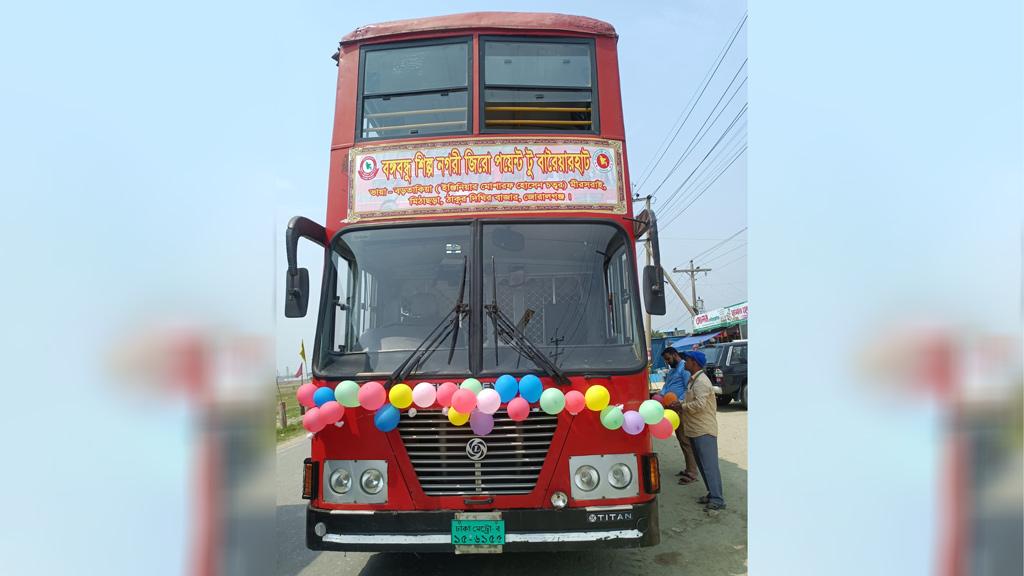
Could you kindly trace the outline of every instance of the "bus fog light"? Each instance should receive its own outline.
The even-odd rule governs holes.
[[[314,531],[317,536],[322,537],[326,534],[326,528],[325,523],[319,522],[314,525]]]
[[[595,468],[589,465],[585,465],[578,468],[574,475],[574,484],[581,490],[587,492],[595,490],[599,484],[600,476]]]
[[[622,463],[612,465],[608,473],[608,481],[614,488],[621,489],[628,487],[632,480],[632,472],[626,464]]]
[[[379,470],[371,468],[362,473],[361,480],[360,480],[362,489],[368,494],[377,494],[383,489],[384,485],[383,476]]]
[[[330,475],[330,487],[335,493],[344,494],[350,490],[352,485],[352,477],[348,470],[344,469],[337,469]]]
[[[550,501],[553,507],[557,509],[564,508],[567,504],[567,495],[562,492],[556,492],[552,494]]]

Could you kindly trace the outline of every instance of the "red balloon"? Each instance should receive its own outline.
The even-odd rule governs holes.
[[[529,404],[523,397],[516,397],[509,402],[507,406],[507,412],[511,420],[516,421],[522,421],[527,419],[530,408]]]
[[[344,415],[345,411],[345,407],[336,401],[328,401],[319,407],[320,414],[320,418],[324,421],[325,425],[333,424],[339,421]]]
[[[471,389],[459,388],[453,395],[451,401],[451,406],[455,408],[459,413],[466,414],[471,414],[476,407],[477,401],[476,394]]]
[[[380,382],[370,381],[361,386],[358,393],[358,399],[361,406],[365,409],[371,411],[375,411],[383,406],[387,399],[387,393]]]
[[[664,418],[654,425],[649,425],[651,433],[655,438],[662,439],[668,439],[673,433],[672,423],[666,418]]]
[[[314,407],[310,409],[303,415],[302,422],[304,428],[312,433],[317,433],[325,427],[327,423],[323,421],[319,408]]]
[[[296,394],[298,402],[303,406],[310,408],[314,407],[315,403],[313,399],[317,386],[311,383],[307,383],[302,385],[297,389]]]
[[[575,415],[582,411],[585,407],[585,398],[584,394],[576,390],[572,390],[565,394],[565,408],[571,415]]]
[[[456,391],[460,389],[457,385],[452,382],[445,382],[439,386],[436,396],[436,400],[439,405],[446,408],[451,406],[452,398]]]

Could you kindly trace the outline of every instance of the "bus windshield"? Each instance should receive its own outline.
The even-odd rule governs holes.
[[[625,235],[616,227],[607,223],[546,223],[486,224],[483,228],[483,299],[487,303],[495,302],[501,310],[539,350],[564,371],[639,369],[641,355],[636,298],[632,285],[635,274]],[[484,318],[483,366],[485,371],[498,373],[538,369],[499,338],[495,349],[494,326]]]
[[[349,376],[362,373],[391,373],[417,349],[454,307],[459,298],[463,271],[469,269],[472,230],[469,225],[445,225],[354,230],[343,233],[333,242],[328,294],[321,334],[320,370],[328,375]],[[468,322],[462,320],[452,361],[448,363],[451,339],[447,339],[434,354],[430,355],[414,373],[421,374],[442,374],[468,371]],[[465,302],[472,291],[472,276],[466,273]]]
[[[641,329],[639,325],[639,305],[635,291],[635,268],[625,233],[615,225],[591,222],[523,223],[486,222],[476,227],[469,224],[403,226],[351,230],[341,233],[332,244],[331,260],[319,346],[319,370],[324,376],[349,377],[359,374],[387,374],[393,372],[428,336],[458,302],[463,271],[467,269],[464,302],[471,305],[471,312],[461,323],[450,365],[451,337],[442,343],[413,373],[418,377],[467,373],[471,365],[480,366],[485,374],[543,372],[493,331],[493,324],[482,308],[493,302],[527,339],[560,369],[567,372],[637,371],[642,367]],[[469,342],[478,341],[482,357],[471,363]],[[468,318],[480,319],[483,329],[473,333]]]

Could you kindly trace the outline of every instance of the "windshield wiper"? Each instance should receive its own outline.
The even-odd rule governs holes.
[[[494,343],[496,366],[499,362],[498,339],[500,335],[503,342],[531,361],[555,380],[559,385],[569,385],[570,381],[557,365],[540,350],[533,343],[516,324],[512,322],[498,307],[496,294],[497,290],[495,259],[492,255],[492,303],[483,307],[492,321],[494,336]]]
[[[455,305],[428,334],[427,336],[417,347],[396,369],[389,378],[388,387],[403,381],[411,374],[419,369],[442,344],[448,337],[453,335],[448,357],[448,365],[452,361],[458,337],[459,330],[462,320],[469,314],[469,305],[464,303],[466,280],[468,265],[468,260],[464,255],[464,263],[458,300]]]

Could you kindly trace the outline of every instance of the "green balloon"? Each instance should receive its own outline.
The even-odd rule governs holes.
[[[610,405],[603,409],[600,414],[600,419],[603,426],[610,430],[614,430],[618,429],[622,426],[624,418],[623,413],[620,407]]]
[[[658,424],[664,417],[664,408],[661,403],[655,400],[649,400],[642,402],[638,410],[645,423],[652,425]]]
[[[467,378],[462,382],[460,387],[463,388],[472,390],[477,395],[483,388],[482,384],[477,379],[473,378]]]
[[[358,407],[360,404],[358,399],[359,385],[355,382],[350,380],[346,380],[339,383],[335,389],[335,397],[338,403],[346,407]]]
[[[541,409],[546,413],[550,415],[557,415],[565,408],[565,397],[561,390],[554,388],[547,388],[542,394],[539,401]]]

